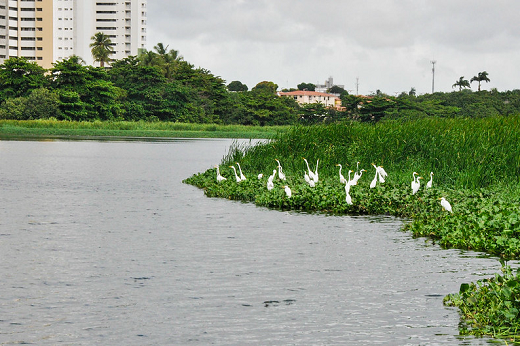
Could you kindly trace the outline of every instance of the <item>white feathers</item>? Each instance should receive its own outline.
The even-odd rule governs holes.
[[[339,170],[339,177],[340,183],[345,184],[346,184],[347,180],[345,178],[342,174],[342,166],[341,164],[337,164],[335,165],[340,167]]]
[[[290,198],[292,196],[292,192],[290,188],[288,188],[290,187],[286,185],[284,186],[283,186],[287,197]]]
[[[433,181],[433,177],[434,173],[432,172],[430,172],[430,179],[427,184],[426,187],[427,188],[431,188],[432,186]]]
[[[217,182],[222,182],[220,181],[228,180],[220,174],[219,166],[217,165],[215,166],[217,173]]]
[[[278,164],[277,169],[278,167],[278,173],[280,180],[286,180],[286,177],[282,170],[282,167],[278,159],[275,159],[275,162],[276,160]]]
[[[239,163],[237,161],[236,163],[239,169],[240,175],[240,177],[241,181],[245,181],[246,179],[245,175],[243,174]]]
[[[413,181],[411,182],[412,194],[416,194],[420,188],[420,183],[419,179],[422,179],[422,177],[416,177],[414,176],[419,174],[415,172],[413,172]]]
[[[387,174],[383,167],[381,166],[376,166],[373,162],[372,165],[376,170],[375,176],[370,185],[370,188],[374,188],[376,186],[377,182],[378,179],[380,183],[384,183],[387,176]]]
[[[242,181],[240,177],[240,176],[237,175],[236,168],[233,166],[228,166],[233,169],[235,175],[236,181],[236,182],[240,182]]]
[[[445,198],[446,197],[444,197],[440,198],[441,202],[440,203],[444,210],[449,211],[447,212],[453,213],[451,205]]]

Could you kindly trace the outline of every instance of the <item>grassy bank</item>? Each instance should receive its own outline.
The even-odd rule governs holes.
[[[503,259],[520,259],[520,116],[473,119],[448,119],[434,118],[411,121],[391,121],[370,125],[356,123],[313,127],[295,127],[280,135],[271,143],[248,148],[234,148],[222,162],[221,173],[229,179],[217,184],[215,168],[191,177],[185,182],[204,188],[206,195],[254,202],[259,205],[277,208],[359,215],[372,214],[384,214],[411,218],[404,228],[416,236],[426,236],[443,246],[487,252]],[[366,171],[356,186],[351,187],[352,206],[347,203],[344,186],[339,181],[337,163],[343,164],[345,176],[349,169],[356,170],[357,161]],[[302,157],[307,158],[313,170],[318,158],[320,179],[314,189],[304,182],[304,173],[307,169]],[[275,180],[275,188],[269,192],[266,187],[267,176],[276,168],[275,158],[280,159],[287,181]],[[376,171],[370,164],[383,165],[388,174],[385,184],[379,184],[374,188],[368,187]],[[520,298],[517,294],[507,301],[516,309],[516,319],[510,319],[510,331],[518,327]],[[248,179],[236,184],[230,165],[239,162]],[[418,172],[424,179],[419,193],[411,194],[412,172]],[[453,213],[445,212],[439,202],[439,197],[446,197],[453,206]],[[432,189],[424,188],[430,172],[434,172]],[[491,329],[483,330],[484,323],[470,330],[487,334]],[[292,190],[292,197],[287,198],[282,185],[288,185]],[[260,181],[256,177],[258,172],[265,175]],[[491,314],[481,312],[474,312],[483,316]],[[487,320],[490,326],[493,320]]]
[[[199,124],[176,123],[166,122],[146,122],[142,121],[136,122],[119,121],[109,122],[96,121],[92,122],[59,121],[55,120],[32,120],[28,121],[0,120],[0,139],[19,138],[45,138],[66,137],[71,138],[78,137],[131,137],[160,138],[271,138],[287,127],[275,126],[264,127],[256,126]]]

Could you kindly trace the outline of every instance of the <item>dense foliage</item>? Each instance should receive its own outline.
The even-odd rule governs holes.
[[[337,123],[347,119],[373,123],[388,118],[457,117],[481,117],[516,114],[520,113],[520,90],[501,92],[495,90],[474,92],[466,89],[470,83],[462,77],[454,86],[460,88],[457,92],[428,94],[417,96],[414,89],[397,97],[387,95],[378,90],[375,94],[367,96],[350,95],[342,88],[334,87],[329,90],[341,97],[342,105],[338,108],[330,108],[318,103],[300,105],[293,99],[276,95],[278,86],[271,81],[262,81],[250,89],[239,81],[233,81],[226,86],[225,81],[204,68],[196,67],[183,59],[178,52],[159,43],[154,47],[155,51],[145,51],[140,55],[110,62],[110,68],[86,66],[80,57],[74,56],[54,63],[52,68],[47,70],[23,58],[8,58],[0,67],[0,119],[14,119],[25,120],[54,118],[59,120],[92,121],[97,120],[160,121],[221,124],[265,125],[281,125]],[[101,65],[109,61],[108,41],[101,34],[93,38],[93,53]],[[485,71],[470,79],[475,82],[490,81]],[[299,83],[298,89],[315,90],[313,83]]]
[[[475,283],[461,285],[459,293],[446,296],[444,300],[445,304],[449,306],[455,306],[459,308],[464,319],[460,329],[462,334],[489,335],[518,342],[520,341],[518,320],[520,316],[520,268],[515,274],[509,266],[504,266],[502,275],[497,273],[493,278],[480,280]]]

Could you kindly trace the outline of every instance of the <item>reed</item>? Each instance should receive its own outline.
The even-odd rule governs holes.
[[[371,163],[384,166],[396,183],[411,181],[412,172],[416,171],[426,179],[433,170],[436,183],[451,187],[466,188],[488,187],[498,183],[517,184],[520,180],[520,116],[474,119],[458,119],[428,118],[411,121],[387,121],[372,125],[353,122],[349,123],[308,127],[298,126],[278,135],[272,142],[245,150],[237,147],[231,152],[227,163],[243,158],[243,166],[253,171],[262,171],[273,165],[274,158],[281,159],[285,171],[296,174],[304,170],[303,156],[313,163],[320,159],[320,171],[330,175],[336,170],[335,164],[340,163],[351,169],[356,167],[356,162],[361,162],[360,166],[369,172],[372,168]]]

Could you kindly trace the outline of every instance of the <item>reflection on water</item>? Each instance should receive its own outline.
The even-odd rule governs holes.
[[[181,140],[168,142],[0,142],[0,344],[27,343],[43,345],[345,345],[381,344],[386,345],[484,345],[486,339],[458,338],[459,315],[456,309],[442,307],[443,296],[458,291],[460,284],[494,274],[500,266],[497,260],[458,250],[442,250],[423,239],[414,239],[400,230],[401,221],[395,218],[332,216],[270,210],[243,203],[205,197],[202,191],[181,183],[182,179],[219,163],[233,141],[227,140]]]

